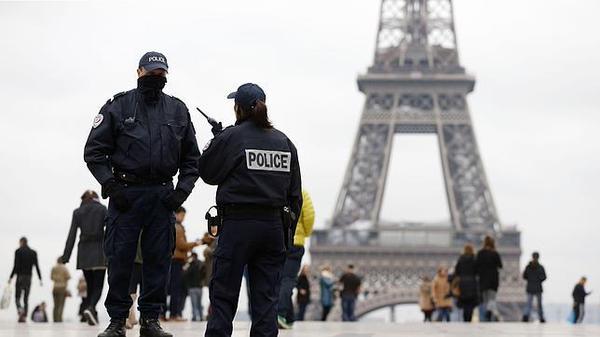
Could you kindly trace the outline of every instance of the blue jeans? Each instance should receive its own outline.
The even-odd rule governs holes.
[[[437,308],[436,311],[438,312],[437,319],[438,322],[445,321],[450,322],[450,313],[451,309],[449,308]]]
[[[292,323],[295,317],[292,299],[292,292],[297,283],[298,275],[301,266],[301,262],[304,252],[304,246],[292,246],[286,257],[286,259],[282,273],[281,286],[279,294],[278,310],[278,315],[285,318],[288,323]]]
[[[352,321],[350,322],[356,321],[356,318],[354,312],[355,311],[356,299],[355,297],[345,297],[347,298],[342,297],[342,320],[345,321]]]
[[[543,308],[542,303],[542,293],[533,294],[529,293],[527,293],[527,302],[524,315],[528,317],[530,316],[533,308],[533,301],[534,297],[535,297],[537,301],[538,315],[540,320],[543,320],[544,318]]]
[[[198,287],[193,287],[195,288],[189,288],[188,293],[189,294],[192,305],[192,321],[201,321],[203,316],[202,295],[202,288]]]

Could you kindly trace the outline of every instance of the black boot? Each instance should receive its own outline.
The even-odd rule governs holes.
[[[125,319],[121,319],[111,319],[109,326],[107,327],[105,331],[99,334],[98,337],[126,337],[125,323]]]
[[[522,320],[522,322],[529,322],[529,316],[527,315],[523,315]]]
[[[173,335],[164,331],[161,327],[158,319],[148,319],[141,317],[140,320],[140,337],[173,337]]]

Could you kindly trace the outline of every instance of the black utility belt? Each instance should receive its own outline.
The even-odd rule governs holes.
[[[245,204],[239,205],[229,205],[219,206],[223,216],[225,217],[230,216],[243,215],[250,216],[254,215],[261,216],[271,216],[278,217],[282,215],[283,207],[279,207],[259,205]]]
[[[153,178],[143,177],[129,173],[117,171],[115,171],[114,176],[118,181],[129,184],[134,185],[157,185],[171,183],[173,178]]]

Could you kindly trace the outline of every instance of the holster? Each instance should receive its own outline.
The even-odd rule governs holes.
[[[210,235],[214,237],[218,237],[220,233],[223,228],[223,212],[221,208],[217,206],[211,206],[208,210],[205,215],[205,219],[207,220],[207,231]],[[213,208],[217,210],[217,215],[213,216],[209,213]],[[213,227],[217,228],[217,232],[213,234],[212,229]]]

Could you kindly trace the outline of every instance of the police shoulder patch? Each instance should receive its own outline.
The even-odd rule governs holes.
[[[285,172],[290,172],[291,164],[291,152],[276,151],[257,149],[245,149],[247,169],[252,170],[272,171]]]
[[[104,118],[103,114],[99,113],[94,118],[92,127],[95,129],[96,128],[103,122]]]

